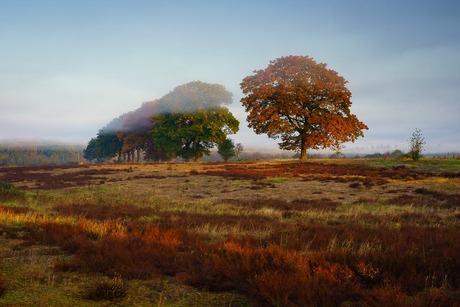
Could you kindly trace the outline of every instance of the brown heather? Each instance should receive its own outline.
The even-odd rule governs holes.
[[[43,305],[58,301],[63,304],[90,305],[92,301],[112,301],[124,304],[151,305],[174,305],[335,306],[343,304],[353,306],[460,306],[460,223],[460,179],[435,170],[430,172],[402,167],[377,167],[345,161],[333,162],[266,162],[184,164],[164,163],[140,165],[103,165],[33,168],[2,168],[0,181],[8,182],[0,193],[0,219],[1,247],[0,304]],[[35,296],[28,295],[28,286],[34,289]]]

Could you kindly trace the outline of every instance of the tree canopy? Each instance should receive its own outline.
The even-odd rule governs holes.
[[[257,134],[265,133],[271,138],[276,139],[281,138],[279,145],[280,149],[295,150],[300,151],[300,159],[307,159],[307,149],[332,148],[339,149],[342,143],[356,140],[359,136],[363,136],[363,130],[369,128],[350,112],[351,100],[351,93],[346,87],[347,81],[335,71],[327,68],[326,64],[318,63],[309,56],[287,56],[271,61],[266,69],[254,71],[254,74],[244,78],[240,85],[245,96],[241,101],[247,112],[247,121]]]
[[[194,81],[176,87],[169,93],[164,96],[160,99],[161,108],[161,112],[182,113],[205,109],[212,109],[216,107],[220,107],[232,103],[232,95],[223,85],[217,84],[212,84],[199,81]]]
[[[170,156],[179,156],[183,158],[187,161],[191,159],[198,161],[205,155],[210,155],[210,149],[217,144],[224,141],[228,134],[236,133],[239,128],[239,122],[227,108],[221,105],[232,103],[232,95],[222,85],[205,83],[196,81],[178,87],[161,99],[162,109],[165,111],[152,117],[154,123],[154,127],[150,134],[155,141],[155,147],[163,149]]]

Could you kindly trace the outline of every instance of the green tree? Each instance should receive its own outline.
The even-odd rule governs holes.
[[[156,147],[166,152],[169,157],[179,156],[188,161],[192,159],[197,162],[205,155],[210,155],[210,150],[216,144],[223,142],[228,134],[236,133],[238,130],[239,122],[226,107],[220,107],[212,109],[206,109],[184,113],[167,113],[159,114],[153,117],[155,124],[154,129],[149,133],[153,138]]]
[[[92,138],[89,142],[87,146],[84,150],[84,156],[86,160],[101,162],[118,156],[119,160],[121,158],[121,154],[123,143],[119,139],[116,133],[117,130],[120,126],[125,115],[124,114],[114,119],[108,124],[98,131],[96,138]]]
[[[229,159],[230,159],[236,155],[235,149],[235,145],[233,141],[233,140],[227,138],[222,142],[218,144],[218,153],[222,158],[226,163]]]
[[[157,150],[162,150],[170,157],[178,156],[183,158],[187,161],[191,160],[198,161],[205,155],[209,155],[211,148],[225,140],[228,134],[236,133],[239,128],[239,122],[225,106],[232,102],[232,94],[226,90],[224,86],[217,84],[210,84],[199,81],[195,81],[177,87],[159,100],[159,107],[162,112],[152,117],[154,127],[149,135],[153,138],[154,145]]]
[[[97,145],[96,147],[97,142],[96,138],[92,138],[88,143],[86,148],[83,151],[83,157],[88,161],[92,161],[97,159],[98,155],[97,150]]]
[[[248,113],[247,121],[257,134],[265,133],[273,139],[281,138],[280,148],[283,149],[300,151],[300,160],[307,159],[307,149],[315,149],[331,147],[339,150],[342,143],[356,140],[359,136],[363,136],[362,130],[369,128],[350,112],[351,100],[351,93],[345,86],[347,81],[335,71],[326,68],[326,64],[318,63],[308,56],[287,56],[271,61],[266,69],[255,71],[253,75],[245,77],[240,85],[243,92],[246,96],[240,100]]]
[[[411,137],[409,141],[409,155],[412,159],[413,161],[417,161],[421,158],[422,154],[423,148],[426,144],[423,136],[422,135],[421,130],[416,128]]]

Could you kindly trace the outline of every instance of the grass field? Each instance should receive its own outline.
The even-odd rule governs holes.
[[[13,306],[307,306],[460,306],[460,160],[425,160],[415,163],[410,161],[353,159],[349,160],[312,160],[302,163],[290,160],[225,163],[172,163],[109,165],[81,165],[34,167],[0,167],[0,306]]]

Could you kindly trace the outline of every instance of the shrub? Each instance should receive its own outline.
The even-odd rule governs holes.
[[[218,153],[225,162],[226,162],[230,159],[236,155],[235,148],[235,146],[233,140],[226,138],[222,143],[218,144]]]
[[[413,159],[411,160],[417,161],[421,158],[421,154],[423,150],[424,145],[426,144],[423,136],[420,129],[415,129],[409,141],[409,156]]]

